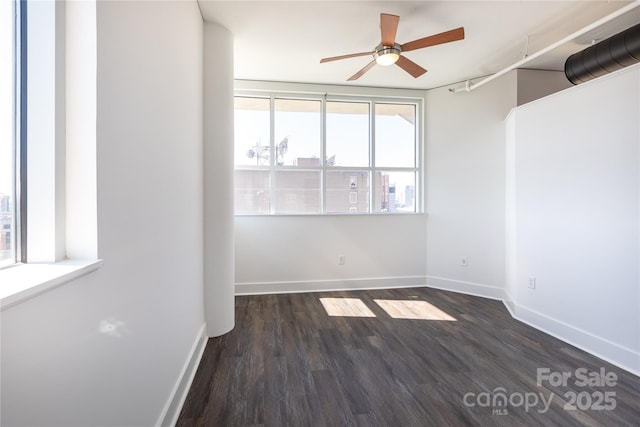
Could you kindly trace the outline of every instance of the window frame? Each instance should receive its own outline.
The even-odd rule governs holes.
[[[270,208],[268,213],[233,213],[237,216],[258,216],[263,217],[276,216],[353,215],[412,215],[424,213],[423,179],[424,175],[423,149],[424,145],[424,92],[415,90],[398,90],[379,88],[350,88],[286,83],[237,81],[234,97],[269,99],[270,147],[270,156],[269,165],[238,165],[234,164],[234,171],[253,170],[269,171]],[[274,129],[275,125],[275,99],[308,100],[321,102],[320,129],[320,156],[321,161],[319,166],[277,166],[273,159],[275,143]],[[369,166],[327,166],[327,102],[367,103],[369,110]],[[376,104],[388,104],[413,105],[415,109],[414,138],[414,167],[377,166],[375,160]],[[274,188],[273,177],[275,172],[284,170],[307,171],[319,171],[321,175],[320,192],[320,212],[279,213],[274,211]],[[368,212],[335,212],[327,211],[327,173],[337,171],[369,172],[369,193]],[[375,177],[377,172],[411,172],[415,177],[414,211],[376,212],[374,208],[375,198]]]
[[[16,124],[22,153],[17,165],[20,169],[19,189],[21,233],[20,261],[0,270],[0,312],[96,270],[103,264],[97,253],[97,214],[96,135],[95,122],[97,81],[96,76],[97,31],[95,2],[30,2],[26,0],[14,0],[20,9],[20,80],[29,90],[21,90],[20,119]],[[69,174],[74,182],[82,186],[69,186]],[[81,135],[70,131],[78,128],[85,130]]]

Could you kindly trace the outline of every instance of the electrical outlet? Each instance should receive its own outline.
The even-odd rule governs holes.
[[[338,261],[339,265],[344,265],[346,263],[346,259],[345,255],[340,255]]]
[[[536,278],[532,276],[532,277],[529,278],[529,282],[528,287],[531,289],[535,289],[536,287]]]
[[[462,256],[460,259],[460,266],[466,267],[467,265],[468,267],[468,260],[467,256]]]

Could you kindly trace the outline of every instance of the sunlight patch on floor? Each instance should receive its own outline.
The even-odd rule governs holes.
[[[358,298],[319,298],[325,310],[329,316],[356,317],[376,317],[376,315],[365,305],[363,301]]]
[[[373,299],[377,304],[393,318],[400,319],[432,320],[451,321],[458,321],[453,317],[437,307],[425,301],[415,300],[381,300]]]

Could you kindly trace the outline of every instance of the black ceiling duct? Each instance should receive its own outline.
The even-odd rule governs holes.
[[[565,74],[569,81],[576,85],[606,74],[634,64],[640,62],[640,23],[630,28],[568,57],[564,65]]]

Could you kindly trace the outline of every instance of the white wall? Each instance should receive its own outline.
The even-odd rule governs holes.
[[[233,99],[233,36],[226,28],[213,23],[205,23],[204,28],[204,41],[203,60],[205,80],[203,90],[204,104],[204,145],[203,149],[204,167],[204,282],[205,313],[208,336],[213,337],[229,332],[234,326],[235,319],[234,286],[234,240],[233,211],[233,139],[233,118],[234,114]]]
[[[236,288],[238,292],[300,291],[385,286],[412,286],[425,284],[425,267],[424,263],[426,243],[425,215],[369,215],[319,216],[235,217],[236,246]],[[339,255],[345,255],[345,265],[339,265]]]
[[[517,108],[510,118],[513,141],[509,141],[507,165],[514,191],[508,205],[509,224],[508,239],[514,252],[509,254],[509,288],[515,301],[517,317],[632,371],[640,372],[640,127],[640,66],[635,66]],[[536,277],[536,289],[528,289],[529,277]]]
[[[446,87],[427,91],[426,112],[426,172],[427,254],[426,260],[428,283],[433,286],[500,298],[503,294],[505,245],[504,240],[505,185],[504,170],[504,120],[511,108],[516,107],[516,73],[512,72],[472,92],[450,93]],[[468,258],[468,266],[462,266],[460,261],[464,255]]]
[[[89,426],[151,426],[158,421],[203,326],[202,197],[202,21],[196,2],[97,2],[97,90],[98,254],[105,262],[97,272],[2,311],[2,425]]]

